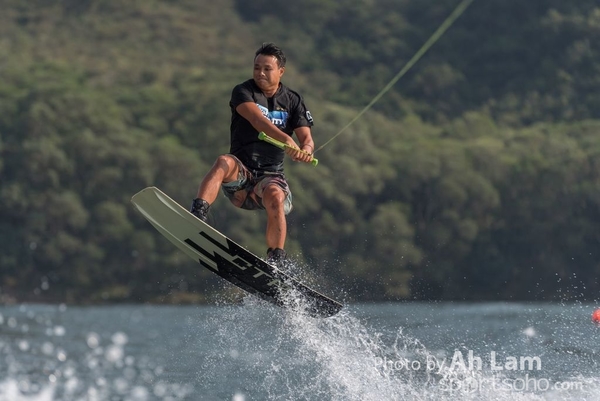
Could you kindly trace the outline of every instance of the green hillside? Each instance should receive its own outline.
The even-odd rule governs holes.
[[[284,82],[304,95],[315,119],[313,134],[318,147],[334,136],[391,80],[460,2],[439,0],[303,1],[105,0],[0,0],[0,197],[0,297],[9,300],[77,302],[128,301],[198,302],[232,290],[169,244],[131,207],[130,196],[147,185],[158,186],[187,208],[200,181],[217,155],[228,151],[231,88],[251,76],[253,51],[264,41],[273,41],[285,49],[289,60]],[[447,299],[593,300],[600,289],[600,6],[593,0],[557,1],[476,0],[441,39],[375,107],[318,153],[319,167],[289,163],[286,170],[294,196],[295,211],[289,217],[288,252],[307,264],[304,278],[317,287],[349,300]],[[264,251],[264,214],[237,210],[221,197],[211,211],[214,226],[261,255]]]

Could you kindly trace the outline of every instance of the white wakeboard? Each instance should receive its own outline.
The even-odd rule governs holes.
[[[131,197],[133,204],[156,229],[183,252],[206,268],[246,291],[279,306],[294,306],[289,301],[291,294],[300,295],[302,308],[309,314],[316,317],[329,317],[339,312],[344,305],[312,289],[256,256],[196,217],[156,187],[147,187]]]

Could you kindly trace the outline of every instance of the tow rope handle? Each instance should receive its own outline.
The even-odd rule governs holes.
[[[286,144],[266,135],[264,132],[260,132],[258,136],[259,139],[271,144],[279,148],[284,150],[287,148],[292,148]],[[311,163],[314,167],[318,165],[318,160],[312,156],[312,155],[305,151],[300,149],[296,149],[301,153],[302,153],[311,157]]]

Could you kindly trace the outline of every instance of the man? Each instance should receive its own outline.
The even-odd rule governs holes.
[[[215,201],[220,187],[234,205],[244,209],[265,209],[267,214],[266,240],[267,244],[267,261],[279,265],[285,260],[286,216],[292,209],[292,195],[285,178],[283,167],[284,155],[288,154],[294,161],[310,163],[314,149],[311,131],[313,120],[300,95],[279,82],[285,71],[286,58],[282,50],[272,43],[265,43],[255,52],[253,78],[238,85],[233,89],[230,104],[232,113],[230,154],[220,155],[199,186],[197,197],[192,201],[191,213],[206,222],[209,207]],[[287,145],[285,151],[257,138],[260,131]],[[293,132],[298,137],[300,148],[292,138]]]

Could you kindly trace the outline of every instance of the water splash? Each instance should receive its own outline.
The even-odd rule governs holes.
[[[410,311],[404,324],[390,314],[390,305],[346,307],[340,314],[328,319],[311,318],[302,312],[302,300],[290,295],[289,305],[295,305],[297,310],[278,308],[250,296],[244,298],[240,304],[214,307],[150,307],[144,312],[138,307],[97,308],[3,307],[0,321],[0,401],[106,401],[115,399],[135,401],[256,400],[512,400],[600,400],[600,380],[597,373],[600,362],[600,354],[595,351],[597,328],[589,323],[589,311],[560,305],[536,307],[503,304],[465,305],[394,305],[392,310]],[[521,352],[544,356],[545,372],[527,372],[533,380],[527,389],[523,372],[491,372],[488,365],[481,369],[469,368],[469,352],[472,348],[476,354],[489,347],[513,356]],[[457,350],[464,358],[463,363],[451,364]],[[566,388],[544,388],[544,379],[550,387],[560,380]],[[468,332],[463,325],[473,333],[455,341],[443,342]],[[512,380],[513,387],[504,385],[504,380]],[[575,326],[582,319],[588,326]],[[493,332],[508,341],[492,337]]]
[[[462,348],[448,352],[441,350],[429,350],[421,341],[406,334],[402,327],[393,329],[374,328],[359,319],[350,307],[333,317],[325,319],[312,318],[302,311],[302,300],[295,294],[288,294],[287,305],[294,308],[278,308],[250,296],[245,297],[242,306],[224,306],[209,323],[214,329],[219,345],[211,355],[209,365],[222,364],[234,378],[239,374],[250,375],[254,384],[249,392],[250,399],[280,400],[337,400],[341,401],[398,400],[494,400],[501,401],[528,400],[600,400],[600,378],[580,376],[554,378],[546,377],[535,371],[495,371],[489,367],[490,361],[483,359],[480,367],[471,365],[474,358],[467,342]],[[538,340],[538,331],[532,326],[526,326],[515,334],[515,342]],[[202,370],[201,378],[217,385],[222,378],[211,376],[210,370]],[[565,387],[554,387],[558,381]]]

